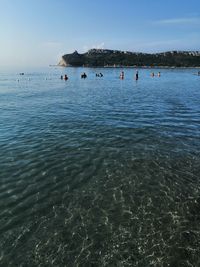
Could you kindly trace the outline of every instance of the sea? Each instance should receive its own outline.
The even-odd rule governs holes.
[[[139,69],[139,78],[137,82],[134,78],[136,68],[71,68],[49,67],[37,69],[0,70],[0,266],[5,267],[47,267],[51,266],[82,267],[193,267],[200,266],[200,76],[195,75],[198,69]],[[124,71],[124,80],[119,79],[120,71]],[[69,78],[61,81],[60,76],[67,74]],[[87,74],[87,79],[80,79],[83,72]],[[97,77],[95,73],[102,73],[104,77]],[[151,72],[156,74],[151,78]],[[156,75],[161,71],[161,77]]]

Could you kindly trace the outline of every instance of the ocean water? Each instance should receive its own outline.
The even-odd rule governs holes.
[[[125,69],[125,80],[119,80],[120,69],[53,68],[28,70],[21,77],[17,71],[0,71],[0,266],[42,266],[88,266],[94,266],[183,267],[200,266],[200,77],[193,74],[198,71],[194,69],[154,69],[155,74],[161,70],[161,77],[150,77],[150,69],[139,69],[139,81],[133,79],[135,69]],[[60,74],[70,76],[68,81],[60,80]],[[81,79],[80,75],[84,70],[88,75],[87,79]],[[101,71],[105,77],[99,78],[94,75]]]

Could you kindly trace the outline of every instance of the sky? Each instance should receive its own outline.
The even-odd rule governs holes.
[[[71,53],[75,50],[82,53],[92,48],[99,48],[123,50],[139,52],[160,52],[172,50],[200,50],[200,0],[194,0],[120,0],[39,0],[0,0],[0,67],[19,66],[46,66],[57,63],[63,54]]]

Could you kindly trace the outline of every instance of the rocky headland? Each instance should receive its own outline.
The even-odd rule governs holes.
[[[154,66],[163,67],[200,67],[200,51],[171,51],[167,52],[150,54],[151,53],[138,53],[134,52],[124,51],[105,49],[91,49],[86,52],[81,54],[76,51],[74,53],[68,54],[63,55],[58,65],[66,67],[68,66],[79,67],[85,66],[86,67],[122,67],[120,66],[128,67],[132,66],[136,67],[156,67]]]

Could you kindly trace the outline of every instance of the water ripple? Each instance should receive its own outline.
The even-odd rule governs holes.
[[[99,70],[104,73],[104,80],[96,80],[93,69],[88,69],[88,79],[82,82],[79,78],[82,69],[67,68],[71,79],[66,83],[57,79],[65,69],[52,69],[51,73],[41,72],[31,72],[17,82],[7,74],[1,79],[0,120],[0,161],[1,165],[0,180],[0,266],[134,266],[138,267],[155,266],[198,266],[200,250],[199,242],[200,238],[200,203],[199,162],[200,106],[197,100],[200,96],[199,81],[196,76],[191,75],[193,70],[163,70],[160,79],[150,79],[148,70],[140,70],[140,80],[136,83],[132,81],[132,69],[127,70],[125,81],[118,81],[115,69]]]

